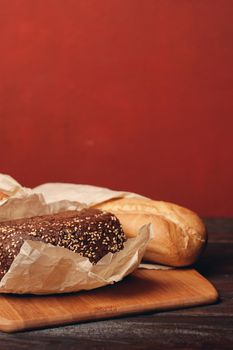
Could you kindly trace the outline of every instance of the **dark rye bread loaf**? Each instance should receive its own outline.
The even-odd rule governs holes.
[[[51,215],[40,216],[29,218],[7,221],[0,223],[0,281],[9,269],[14,259],[19,252],[25,240],[41,241],[45,243],[49,243],[55,246],[63,247],[88,258],[92,264],[96,263],[105,255],[109,252],[114,253],[123,249],[123,243],[127,240],[119,221],[113,214],[96,209],[84,209],[80,211],[68,211]]]

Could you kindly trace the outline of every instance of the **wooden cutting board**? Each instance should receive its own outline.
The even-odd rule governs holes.
[[[32,296],[6,295],[2,294],[0,297],[0,330],[6,332],[13,332],[21,330],[72,323],[90,320],[104,319],[129,314],[141,313],[153,311],[176,309],[198,305],[214,303],[218,297],[217,291],[209,282],[196,271],[192,269],[172,270],[142,270],[140,269],[116,284],[90,291],[85,291],[73,294],[69,294],[45,296]]]

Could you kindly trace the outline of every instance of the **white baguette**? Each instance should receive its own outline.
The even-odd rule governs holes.
[[[203,250],[207,240],[207,236],[204,224],[197,214],[186,208],[170,203],[141,198],[122,198],[120,199],[114,199],[94,206],[97,208],[111,212],[117,216],[120,221],[127,236],[132,237],[137,235],[141,227],[146,224],[151,223],[154,229],[154,237],[148,244],[144,259],[152,262],[159,263],[171,266],[187,266],[192,264],[196,261]]]

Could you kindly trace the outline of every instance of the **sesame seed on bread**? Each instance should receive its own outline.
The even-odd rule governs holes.
[[[63,247],[88,258],[92,264],[96,264],[101,258],[109,252],[114,253],[122,249],[126,238],[119,221],[113,214],[96,209],[84,209],[80,211],[68,211],[51,215],[47,215],[15,220],[7,221],[0,223],[0,281],[9,269],[14,259],[18,254],[25,240],[41,241],[45,243],[49,243],[55,246]]]

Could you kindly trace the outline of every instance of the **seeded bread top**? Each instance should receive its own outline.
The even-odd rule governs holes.
[[[98,262],[101,258],[109,252],[115,253],[123,248],[123,244],[126,240],[126,238],[119,221],[113,214],[96,209],[84,209],[80,211],[68,211],[56,214],[40,216],[30,218],[7,221],[0,223],[0,279],[5,275],[14,259],[17,255],[25,240],[41,241],[45,243],[49,243],[55,246],[63,247],[89,258],[90,262],[94,264]]]

